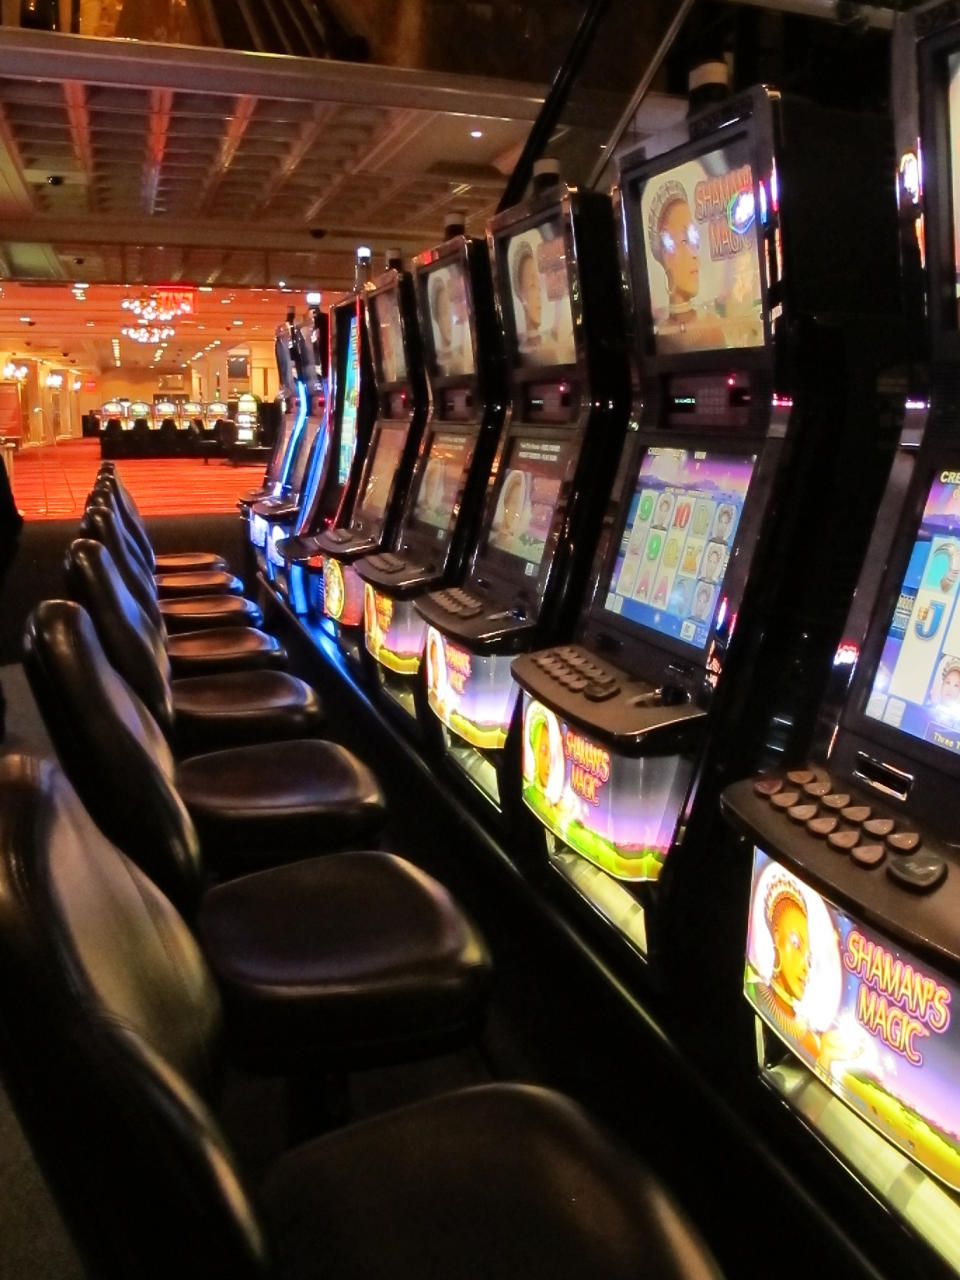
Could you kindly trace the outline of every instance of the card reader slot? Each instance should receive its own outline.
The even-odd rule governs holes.
[[[870,756],[863,752],[858,752],[854,777],[874,789],[899,801],[907,801],[914,781],[913,775],[909,774]]]

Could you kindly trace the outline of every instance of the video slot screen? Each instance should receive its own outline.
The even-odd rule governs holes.
[[[960,49],[948,56],[948,130],[953,246],[954,295],[958,308],[958,324],[960,324]]]
[[[661,354],[761,347],[764,343],[763,302],[756,220],[755,187],[747,140],[742,138],[649,178],[640,191],[639,207],[656,352]]]
[[[649,448],[643,456],[620,544],[606,588],[604,608],[617,616],[700,650],[707,644],[756,458],[681,449]]]
[[[443,533],[447,530],[472,457],[474,437],[465,433],[437,432],[432,438],[413,513],[414,519]]]
[[[350,318],[346,352],[342,367],[343,393],[338,464],[338,482],[342,487],[348,481],[356,445],[359,392],[359,353],[357,317],[355,313]]]
[[[317,418],[308,418],[304,424],[302,435],[288,480],[289,485],[293,491],[299,493],[302,486],[313,443],[315,439],[321,420]]]
[[[470,323],[466,279],[462,262],[452,262],[430,271],[426,285],[426,296],[434,353],[435,373],[439,378],[475,374],[475,361]]]
[[[896,730],[954,754],[960,754],[960,611],[957,607],[960,578],[960,470],[943,469],[932,482],[866,704],[865,714]]]
[[[567,268],[563,221],[558,217],[511,236],[506,244],[506,262],[509,278],[509,292],[512,303],[518,364],[528,367],[544,367],[574,364],[576,355]]]
[[[381,428],[374,446],[359,511],[367,520],[380,521],[383,517],[400,463],[407,434],[407,427]]]
[[[405,379],[407,375],[404,351],[398,293],[395,289],[371,299],[369,303],[379,351],[381,383],[387,384]]]
[[[517,437],[512,443],[502,464],[503,478],[487,543],[488,548],[506,553],[524,562],[526,576],[536,576],[543,556],[561,486],[565,461],[565,443],[557,440],[544,440],[533,437]]]

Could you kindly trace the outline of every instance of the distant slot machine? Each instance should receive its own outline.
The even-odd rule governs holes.
[[[960,144],[960,22],[953,4],[937,4],[900,17],[894,34],[902,255],[908,297],[922,306],[911,285],[925,286],[930,359],[928,383],[910,398],[900,442],[850,612],[834,657],[834,677],[813,732],[780,766],[723,791],[723,810],[752,862],[743,992],[756,1021],[759,1075],[780,1112],[784,1103],[801,1130],[819,1139],[823,1169],[846,1168],[850,1191],[864,1187],[858,1213],[892,1270],[920,1275],[960,1272],[960,875],[957,796],[960,777],[960,444],[955,393],[960,356],[960,183],[956,161]]]

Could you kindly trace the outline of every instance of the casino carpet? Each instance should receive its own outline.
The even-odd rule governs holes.
[[[207,463],[195,458],[139,459],[119,459],[117,466],[144,516],[187,514],[223,514],[235,512],[238,495],[252,487],[263,471],[263,462],[237,466],[216,458]],[[16,503],[28,521],[79,518],[86,498],[94,482],[100,462],[99,440],[84,439],[22,449],[15,456],[13,482]]]

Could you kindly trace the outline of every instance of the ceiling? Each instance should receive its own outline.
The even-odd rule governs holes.
[[[482,234],[544,97],[543,86],[393,67],[56,34],[4,27],[0,48],[0,283],[0,340],[24,336],[19,315],[38,313],[33,341],[48,336],[55,346],[105,368],[99,325],[118,327],[119,307],[94,286],[184,283],[224,290],[277,288],[280,280],[299,292],[317,288],[329,295],[351,288],[356,244],[372,245],[375,268],[393,246],[407,258],[441,240],[445,214],[462,210],[473,234]],[[568,179],[589,172],[623,106],[622,96],[592,93],[569,104],[551,147]],[[636,124],[642,134],[662,127],[683,113],[684,101],[651,93]],[[286,307],[278,292],[268,319],[251,295],[243,319],[276,327]],[[91,284],[81,321],[68,286],[73,280]],[[34,287],[27,304],[22,287],[60,284],[47,302]]]

